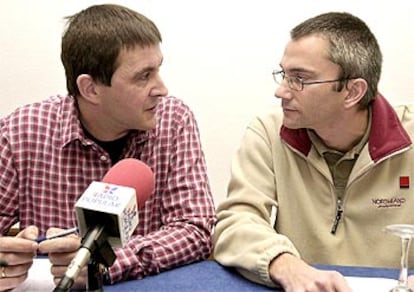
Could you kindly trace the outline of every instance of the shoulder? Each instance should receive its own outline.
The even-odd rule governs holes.
[[[279,131],[280,127],[282,126],[283,118],[283,113],[282,108],[278,105],[273,105],[262,111],[255,116],[252,120],[249,126],[249,128],[265,131],[267,131],[265,132],[271,131],[274,136],[275,131]]]
[[[400,104],[398,105],[394,105],[393,107],[399,119],[402,123],[404,125],[410,125],[414,126],[414,104],[406,104],[404,105]]]
[[[173,113],[178,111],[178,113],[182,113],[190,111],[191,113],[191,110],[187,104],[182,100],[176,97],[172,96],[166,96],[168,97],[163,97],[160,103],[158,108],[158,112],[163,114],[166,113]]]
[[[56,114],[60,113],[59,109],[63,109],[69,105],[74,103],[71,96],[62,96],[56,95],[58,96],[52,96],[42,101],[24,105],[17,108],[13,111],[1,119],[4,120],[12,120],[17,118],[28,117],[33,117],[31,118],[40,117],[43,115],[49,116],[52,114]]]
[[[405,105],[396,105],[395,104],[394,109],[401,123],[404,128],[408,133],[412,140],[414,137],[414,105],[412,104],[407,104]]]
[[[174,142],[183,143],[192,139],[198,139],[199,133],[199,128],[195,117],[189,106],[180,99],[172,96],[164,97],[157,108],[157,124],[154,134],[158,139],[158,143],[164,144],[164,146]]]
[[[259,145],[268,145],[265,147],[274,147],[274,145],[280,143],[279,134],[283,119],[283,114],[282,110],[280,106],[273,105],[260,111],[251,119],[243,136],[242,144],[249,149],[249,148],[253,147],[258,149]]]
[[[0,125],[3,130],[17,131],[22,132],[36,131],[42,128],[50,126],[50,124],[56,125],[61,121],[63,117],[68,116],[71,111],[72,113],[74,106],[73,98],[66,96],[67,97],[59,96],[52,96],[42,101],[20,106],[0,120]]]
[[[195,121],[194,113],[186,103],[182,100],[176,97],[172,96],[166,96],[168,97],[163,97],[157,109],[157,114],[159,123],[187,123],[185,122]]]
[[[414,115],[414,104],[399,104],[397,105],[393,105],[393,107],[400,119],[401,120],[405,117],[409,117]]]

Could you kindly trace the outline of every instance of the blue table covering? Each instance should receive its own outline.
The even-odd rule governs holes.
[[[223,267],[215,261],[204,261],[181,267],[139,280],[121,282],[115,285],[105,286],[104,291],[178,291],[182,292],[209,291],[236,291],[240,292],[247,291],[284,291],[282,290],[276,290],[250,282],[238,274],[234,269]],[[318,265],[314,267],[326,270],[334,270],[338,271],[345,276],[368,277],[377,277],[397,279],[400,271],[393,269],[361,267],[332,266],[322,265]]]

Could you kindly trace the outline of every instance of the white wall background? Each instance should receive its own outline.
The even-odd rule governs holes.
[[[159,28],[163,36],[164,63],[162,73],[170,93],[185,100],[193,109],[198,119],[213,193],[217,204],[225,197],[231,158],[238,145],[245,128],[252,116],[263,108],[280,102],[273,97],[275,86],[271,77],[271,71],[278,64],[291,28],[301,21],[316,14],[329,11],[348,11],[364,19],[376,35],[382,48],[384,59],[383,73],[379,89],[393,103],[409,102],[414,100],[413,72],[414,68],[414,35],[413,31],[414,23],[412,9],[408,9],[410,1],[400,0],[375,2],[358,0],[283,1],[273,0],[172,0],[143,0],[119,1],[113,0],[112,3],[122,4],[139,11],[153,20]],[[60,41],[64,23],[63,18],[91,5],[105,2],[84,0],[60,1],[38,0],[2,0],[0,8],[0,116],[4,116],[18,106],[40,100],[52,95],[66,93],[64,73],[60,60]]]

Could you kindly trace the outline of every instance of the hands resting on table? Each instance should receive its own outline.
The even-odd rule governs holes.
[[[38,253],[47,254],[52,265],[50,270],[57,285],[65,273],[68,266],[80,247],[81,238],[77,234],[72,234],[65,237],[48,240],[38,243],[34,241],[39,235],[38,227],[30,226],[21,231],[15,236],[4,236],[0,237],[0,291],[5,291],[10,290],[18,286],[27,278],[29,270],[33,263],[34,259]],[[86,287],[87,272],[85,266],[72,287],[76,289],[81,289]],[[54,228],[50,228],[47,232],[47,237],[62,231],[62,229]]]
[[[336,271],[319,270],[307,264],[302,260],[290,254],[286,253],[279,256],[272,261],[269,267],[270,276],[275,283],[277,283],[283,287],[284,291],[289,292],[350,292],[352,291],[343,275]],[[414,276],[410,276],[408,280],[410,288],[414,290]]]
[[[15,237],[7,236],[0,237],[0,291],[5,291],[10,290],[18,286],[27,278],[29,269],[38,253],[47,254],[51,263],[51,274],[53,275],[55,284],[58,284],[60,280],[66,272],[68,266],[77,252],[80,246],[81,239],[77,234],[72,234],[65,237],[48,240],[38,243],[34,240],[38,237],[39,232],[36,226],[30,226],[18,233]],[[307,264],[302,260],[287,253],[279,256],[272,261],[269,267],[270,276],[274,282],[280,284],[286,292],[311,292],[315,291],[322,292],[350,292],[351,290],[345,279],[339,272],[333,271],[319,270]],[[72,287],[76,289],[82,289],[86,287],[87,273],[85,266]],[[63,229],[51,228],[47,232],[47,237],[60,232]],[[408,280],[410,287],[414,292],[414,276],[410,276]]]

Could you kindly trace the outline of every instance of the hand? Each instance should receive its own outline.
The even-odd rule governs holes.
[[[54,283],[57,285],[66,272],[68,266],[72,260],[75,256],[80,246],[81,239],[77,234],[72,234],[65,237],[57,238],[43,241],[39,245],[39,252],[43,253],[47,253],[50,261],[52,263],[51,272],[54,278]],[[74,284],[72,288],[77,289],[85,289],[86,285],[87,277],[87,267],[85,266],[81,271]],[[50,228],[47,232],[47,236],[62,232],[64,230],[57,228]]]
[[[408,285],[410,289],[414,291],[414,275],[412,275],[408,277]]]
[[[345,279],[341,274],[335,271],[324,271],[313,268],[300,259],[290,254],[286,253],[280,255],[272,261],[269,267],[269,272],[271,277],[274,282],[281,285],[286,292],[311,292],[315,291],[334,292],[348,292],[352,291]]]
[[[29,268],[33,265],[33,260],[36,255],[38,245],[34,240],[38,235],[38,229],[34,226],[30,226],[21,231],[14,237],[6,236],[0,237],[0,290],[3,291],[12,289],[18,286],[27,278]]]

